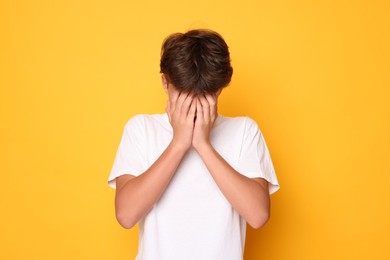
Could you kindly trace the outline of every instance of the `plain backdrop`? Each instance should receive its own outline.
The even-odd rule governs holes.
[[[114,191],[106,183],[125,124],[129,118],[139,113],[161,113],[165,112],[166,98],[160,82],[159,65],[161,43],[168,34],[195,28],[209,28],[221,33],[229,44],[234,72],[232,82],[220,97],[219,112],[227,116],[248,115],[257,121],[266,139],[281,187],[271,198],[272,208],[270,221],[260,230],[248,229],[245,260],[334,259],[390,259],[388,247],[390,182],[389,150],[390,142],[390,96],[389,1],[337,1],[333,0],[305,1],[212,0],[184,1],[173,0],[157,1],[92,0],[46,1],[24,1],[2,0],[0,4],[0,170],[1,174],[0,259],[134,259],[137,248],[137,227],[127,231],[116,222],[114,208]]]

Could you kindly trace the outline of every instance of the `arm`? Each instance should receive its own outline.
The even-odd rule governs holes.
[[[123,175],[117,178],[117,186],[115,198],[116,217],[119,223],[125,228],[131,228],[143,217],[148,213],[154,204],[161,196],[166,188],[182,159],[186,151],[171,143],[151,167],[145,172],[137,177],[130,175]]]
[[[197,117],[194,130],[193,145],[201,157],[216,183],[229,202],[248,223],[254,228],[260,228],[268,221],[270,213],[270,200],[268,190],[268,182],[262,178],[257,178],[251,179],[239,173],[228,164],[212,146],[209,140],[209,135],[216,117],[216,97],[207,95],[204,97],[199,97],[197,103]]]
[[[115,203],[116,217],[119,223],[125,228],[131,228],[143,217],[147,214],[156,202],[161,197],[185,154],[191,145],[195,111],[196,106],[192,101],[192,96],[186,95],[182,95],[176,94],[168,104],[167,110],[173,130],[173,137],[171,142],[166,149],[147,171],[137,177],[127,174],[116,178],[117,184],[115,199]]]
[[[198,148],[198,152],[208,169],[219,188],[231,204],[248,223],[254,228],[259,228],[265,224],[269,219],[270,205],[270,200],[268,190],[268,184],[266,180],[262,178],[251,179],[239,173],[232,168],[211,145],[205,145]]]

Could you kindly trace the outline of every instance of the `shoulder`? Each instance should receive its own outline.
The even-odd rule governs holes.
[[[152,124],[158,122],[163,122],[165,119],[165,114],[138,114],[133,116],[129,119],[127,121],[125,124],[125,129],[129,130],[132,129],[138,129],[146,126],[147,125]]]
[[[242,136],[242,138],[254,138],[262,135],[262,133],[259,127],[257,122],[252,118],[248,116],[244,116],[230,117],[222,116],[220,120],[220,126],[224,129],[229,129],[228,131],[231,133],[237,134]]]
[[[260,130],[257,122],[253,119],[247,116],[246,118],[245,116],[246,125],[246,129],[255,131]]]
[[[247,129],[258,128],[258,125],[256,121],[250,117],[248,116],[240,116],[232,117],[221,115],[219,115],[218,118],[218,123],[221,124],[233,125],[245,127],[243,128]]]
[[[144,124],[144,122],[146,114],[137,114],[128,119],[125,124],[125,129],[130,129],[136,127],[138,127]]]

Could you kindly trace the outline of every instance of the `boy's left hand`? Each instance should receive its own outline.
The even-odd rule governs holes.
[[[196,98],[196,117],[194,129],[193,136],[192,144],[195,149],[198,150],[205,145],[210,145],[209,136],[212,128],[217,117],[217,99],[216,95],[210,94],[204,96],[200,95]]]

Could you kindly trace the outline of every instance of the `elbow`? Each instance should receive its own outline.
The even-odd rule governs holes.
[[[134,220],[134,218],[132,218],[129,216],[125,214],[117,212],[116,214],[116,218],[118,222],[122,227],[126,229],[130,229],[137,224],[137,221]]]
[[[270,216],[269,212],[265,213],[258,214],[251,219],[251,221],[248,221],[248,224],[254,229],[259,229],[265,225],[268,221],[270,217]]]

